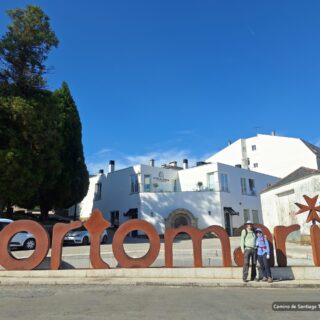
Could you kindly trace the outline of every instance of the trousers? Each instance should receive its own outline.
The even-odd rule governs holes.
[[[243,275],[243,280],[247,280],[249,270],[250,260],[251,262],[251,280],[254,280],[256,276],[256,249],[252,248],[246,248],[244,254]]]
[[[267,256],[266,252],[264,255],[258,255],[258,260],[260,268],[259,277],[262,278],[262,277],[271,278],[271,271],[267,257]]]

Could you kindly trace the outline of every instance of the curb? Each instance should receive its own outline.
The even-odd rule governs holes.
[[[219,288],[239,288],[272,289],[288,289],[299,288],[320,289],[320,281],[315,282],[307,281],[298,281],[294,280],[288,281],[276,281],[272,283],[253,282],[243,283],[242,282],[228,279],[221,279],[217,280],[213,279],[191,279],[149,279],[151,280],[143,279],[131,279],[127,278],[107,279],[104,280],[95,278],[88,279],[80,278],[5,278],[0,280],[0,286],[25,286],[32,285],[30,286],[45,285],[79,285],[120,286],[154,286],[177,287],[196,287]]]
[[[320,288],[320,267],[280,267],[272,268],[273,283],[259,282],[252,281],[245,283],[242,282],[242,268],[238,267],[217,267],[215,268],[137,268],[128,269],[124,268],[106,269],[76,269],[54,270],[12,271],[0,271],[0,285],[115,285],[138,286],[140,285],[159,286],[221,287],[268,288]]]

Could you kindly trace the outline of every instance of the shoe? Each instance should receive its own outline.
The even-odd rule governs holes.
[[[272,283],[273,281],[273,280],[270,276],[268,279],[268,283]]]
[[[268,280],[265,276],[264,278],[263,276],[262,281],[264,281],[264,282]]]
[[[258,282],[261,280],[259,278],[255,278],[255,281]]]
[[[246,279],[243,279],[244,284],[245,283],[250,282]]]

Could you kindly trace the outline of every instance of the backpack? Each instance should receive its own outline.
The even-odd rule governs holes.
[[[247,228],[244,229],[246,234],[245,233],[244,241],[245,243],[246,239],[246,238],[248,234]],[[256,234],[256,232],[255,228],[252,228],[253,233]]]

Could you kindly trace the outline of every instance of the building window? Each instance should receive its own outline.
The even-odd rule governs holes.
[[[254,224],[258,224],[259,223],[259,219],[258,210],[252,210],[252,219]]]
[[[144,175],[144,192],[151,192],[151,175]]]
[[[276,194],[278,197],[288,196],[295,193],[294,189],[292,189]]]
[[[96,200],[94,201],[101,200],[102,186],[102,184],[100,183],[96,183],[95,185],[94,200]]]
[[[207,176],[207,189],[210,191],[214,191],[214,173],[208,173]]]
[[[131,175],[131,179],[130,188],[131,193],[137,193],[139,192],[139,188],[138,177],[137,175]]]
[[[219,189],[219,184],[218,173],[216,172],[209,172],[211,173],[207,173],[207,185],[206,190],[213,191],[218,191]]]
[[[250,195],[255,196],[256,196],[255,183],[254,179],[249,179],[249,189]]]
[[[241,191],[243,195],[246,195],[247,193],[247,187],[246,178],[241,178]]]
[[[244,216],[244,223],[246,223],[249,219],[250,221],[250,213],[249,209],[245,209],[243,210]]]
[[[252,147],[251,145],[252,151],[256,151],[256,145],[252,145]]]
[[[220,174],[220,191],[227,192],[229,192],[228,183],[228,178],[227,174],[221,173]]]
[[[253,167],[254,165],[254,168],[258,168],[258,163],[254,163]]]

